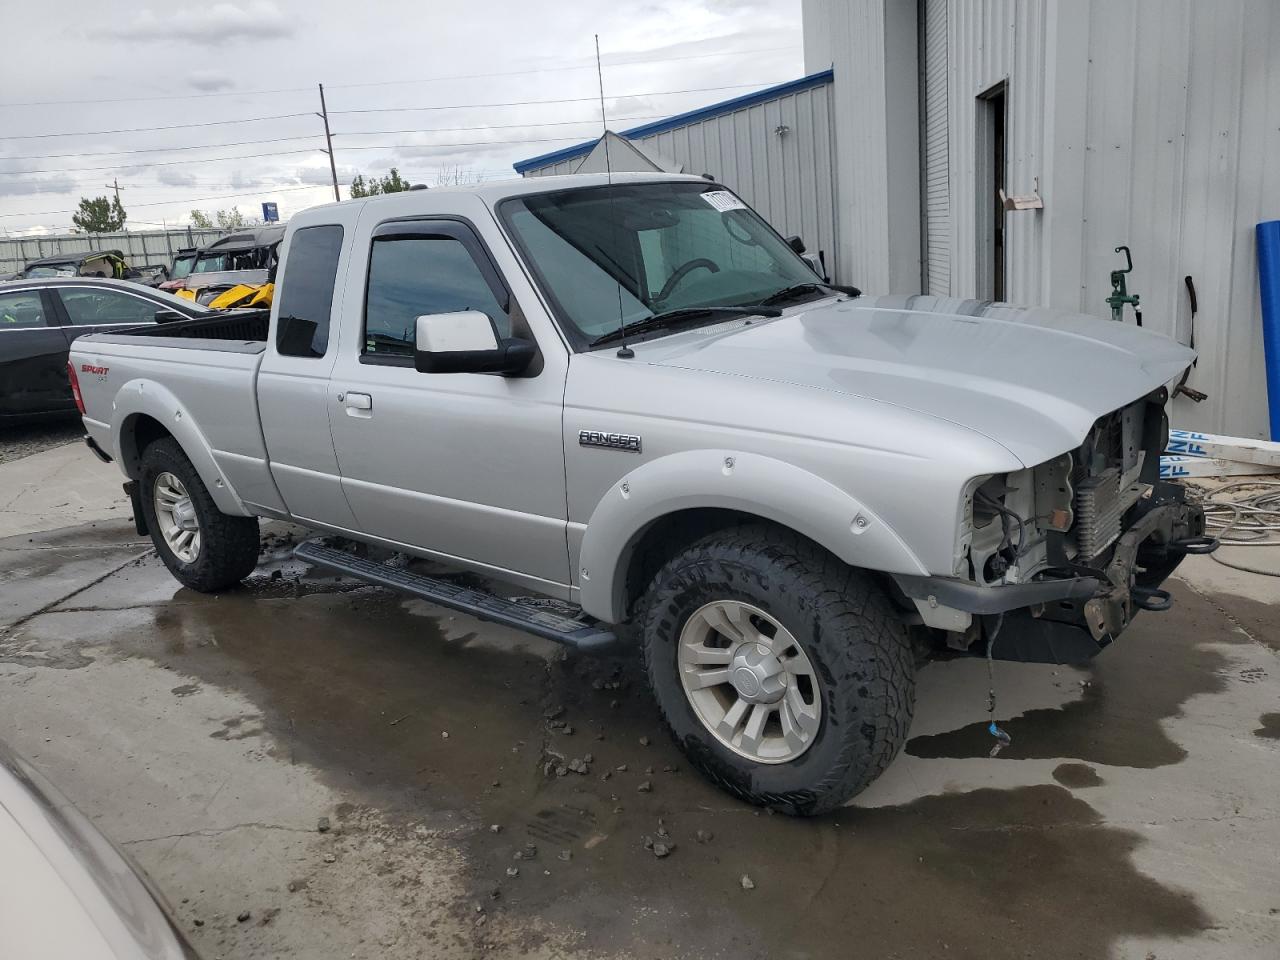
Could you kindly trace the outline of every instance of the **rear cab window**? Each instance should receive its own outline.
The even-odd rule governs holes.
[[[342,250],[344,231],[341,225],[328,224],[299,228],[292,236],[282,274],[281,293],[276,336],[276,350],[282,355],[315,358],[323,357],[327,352],[338,263]]]

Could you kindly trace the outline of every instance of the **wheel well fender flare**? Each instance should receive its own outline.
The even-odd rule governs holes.
[[[138,444],[140,422],[144,417],[155,422],[159,428],[176,440],[194,467],[221,512],[237,516],[251,515],[217,465],[211,445],[185,405],[165,385],[143,378],[136,378],[123,385],[117,393],[112,414],[112,431],[115,458],[132,479],[138,479],[138,465],[143,451]]]
[[[615,482],[595,506],[583,533],[577,577],[581,605],[587,613],[609,623],[620,623],[627,615],[626,581],[635,548],[651,524],[680,511],[710,508],[725,509],[771,521],[813,540],[849,565],[892,573],[926,575],[927,569],[895,531],[868,506],[844,490],[803,468],[766,456],[729,450],[707,449],[673,454],[645,463]]]

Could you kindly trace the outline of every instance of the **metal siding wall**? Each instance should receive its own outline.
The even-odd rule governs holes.
[[[952,244],[950,204],[949,147],[947,0],[926,0],[924,7],[924,111],[924,143],[922,149],[924,169],[925,235],[925,291],[934,295],[947,296],[951,294],[950,252]]]
[[[170,264],[173,254],[181,247],[205,244],[226,235],[227,231],[216,229],[205,230],[193,228],[189,231],[185,228],[166,231],[137,231],[96,234],[76,234],[0,239],[0,275],[19,271],[30,261],[59,254],[118,249],[123,251],[127,261],[138,265],[156,263]]]
[[[1113,247],[1128,243],[1136,261],[1129,288],[1142,295],[1144,322],[1151,331],[1188,340],[1190,321],[1183,276],[1192,275],[1200,298],[1196,340],[1201,359],[1190,383],[1211,395],[1202,405],[1176,399],[1172,415],[1177,426],[1245,436],[1266,437],[1265,387],[1253,227],[1280,212],[1280,5],[1273,0],[1087,0],[948,0],[949,71],[950,294],[970,297],[976,289],[976,96],[1007,78],[1009,192],[1030,193],[1038,176],[1045,210],[1006,214],[1007,298],[1107,316],[1108,273],[1122,261]]]
[[[828,83],[632,141],[651,155],[660,155],[684,165],[684,173],[710,174],[735,191],[784,236],[801,235],[812,254],[823,250],[829,268],[835,269],[838,249],[834,187],[835,147],[832,87]],[[525,176],[548,176],[572,173],[581,160],[576,158],[525,172]],[[773,132],[782,123],[790,130],[781,137]]]

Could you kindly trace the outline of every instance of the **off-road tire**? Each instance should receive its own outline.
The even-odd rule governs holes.
[[[177,442],[170,437],[152,442],[143,452],[138,479],[141,505],[146,523],[157,552],[174,577],[187,587],[205,593],[217,592],[239,583],[255,568],[259,554],[260,542],[257,518],[229,516],[219,510],[197,472]],[[201,534],[200,551],[193,562],[185,563],[174,554],[159,531],[155,507],[154,488],[158,476],[166,472],[174,474],[185,487],[194,507]]]
[[[743,800],[794,815],[817,815],[836,809],[876,779],[898,753],[906,739],[914,708],[915,664],[907,629],[885,593],[870,575],[846,565],[814,543],[781,528],[760,523],[711,534],[683,550],[659,570],[638,606],[645,666],[657,704],[675,740],[692,764],[714,783]],[[694,611],[715,600],[745,601],[768,613],[788,629],[814,665],[823,701],[820,727],[809,749],[788,763],[759,763],[730,750],[705,728],[687,698],[678,673],[677,650],[681,630]]]

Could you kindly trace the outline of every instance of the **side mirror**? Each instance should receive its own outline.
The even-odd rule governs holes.
[[[166,308],[161,308],[156,310],[154,317],[155,323],[169,323],[182,321],[188,318],[176,311]]]
[[[806,251],[806,247],[800,236],[797,235],[786,238],[786,242],[795,253],[802,256]]]
[[[537,349],[529,341],[517,338],[500,339],[495,323],[485,314],[474,309],[456,312],[424,315],[416,317],[414,366],[420,373],[491,373],[511,376],[523,373],[534,357]]]
[[[801,257],[821,280],[825,282],[829,280],[820,254],[812,255],[802,253]]]

